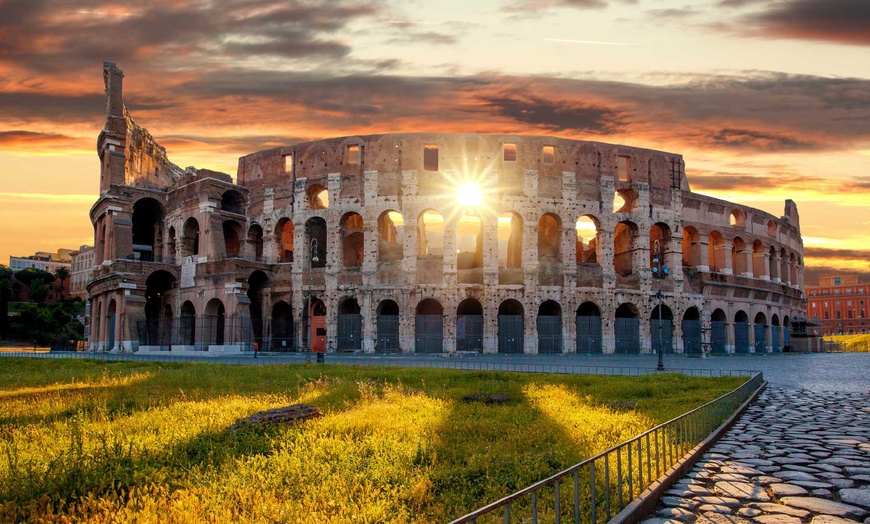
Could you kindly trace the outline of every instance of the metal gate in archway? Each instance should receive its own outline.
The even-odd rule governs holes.
[[[340,351],[356,351],[362,349],[362,314],[338,314],[338,325],[337,348]]]
[[[457,351],[473,351],[482,352],[483,348],[483,315],[457,315],[456,344]]]
[[[562,321],[561,315],[540,315],[537,317],[538,351],[539,354],[561,354],[563,350]]]
[[[639,318],[617,317],[615,320],[615,352],[623,354],[640,354]]]
[[[661,351],[665,354],[673,354],[673,322],[669,319],[662,319],[660,322],[657,318],[650,321],[651,341],[651,350],[656,354]]]
[[[771,330],[772,346],[773,353],[782,352],[782,348],[779,342],[780,326],[773,325]]]
[[[684,352],[688,355],[700,355],[702,350],[701,320],[682,320],[681,327]]]
[[[521,315],[498,315],[498,353],[524,353],[524,317]]]
[[[415,340],[415,351],[418,353],[439,353],[443,352],[443,315],[416,315]]]
[[[375,351],[382,352],[392,352],[399,351],[399,315],[379,315],[377,318],[377,336]]]
[[[762,324],[754,324],[755,345],[754,346],[756,354],[762,354],[766,353],[766,325]]]
[[[716,354],[722,354],[726,353],[727,333],[726,323],[722,321],[711,321],[711,353]]]
[[[749,324],[746,322],[734,322],[735,344],[735,353],[744,354],[749,354]]]
[[[601,316],[575,316],[576,323],[577,339],[577,354],[583,354],[602,353],[602,341]]]

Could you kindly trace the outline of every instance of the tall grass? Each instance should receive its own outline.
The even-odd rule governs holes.
[[[839,345],[840,349],[847,352],[870,352],[870,334],[855,334],[851,335],[836,335],[824,337],[825,341],[833,342]]]
[[[536,481],[736,387],[741,378],[692,378],[669,374],[640,377],[573,376],[448,370],[359,368],[347,366],[283,365],[256,367],[162,363],[4,359],[0,373],[0,522],[443,522]],[[261,410],[301,402],[318,406],[325,416],[294,425],[226,431],[236,419]],[[462,402],[462,396],[477,393],[510,393],[516,401],[501,405]]]

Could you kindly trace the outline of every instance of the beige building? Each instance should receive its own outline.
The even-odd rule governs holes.
[[[87,300],[87,285],[91,278],[95,265],[94,246],[83,245],[78,250],[71,253],[71,260],[69,286],[69,293],[72,298],[78,297],[83,300]]]
[[[108,115],[97,145],[101,163],[100,197],[92,209],[97,270],[88,288],[92,301],[92,350],[229,353],[258,348],[274,350],[531,353],[772,352],[788,347],[791,319],[804,318],[802,239],[796,204],[787,199],[781,218],[750,207],[691,192],[681,155],[620,145],[538,136],[425,133],[342,137],[260,151],[240,158],[235,182],[226,174],[175,166],[147,131],[136,126],[122,105],[122,72],[112,64],[104,65]]]
[[[30,268],[38,269],[52,273],[59,267],[65,267],[69,269],[71,265],[71,254],[75,251],[71,249],[59,249],[56,253],[46,252],[37,252],[33,255],[24,257],[14,257],[10,256],[10,261],[9,268],[14,271]]]

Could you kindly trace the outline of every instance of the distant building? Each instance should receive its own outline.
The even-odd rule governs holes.
[[[870,284],[859,281],[858,275],[820,276],[818,286],[806,286],[806,295],[808,299],[808,319],[817,321],[820,325],[822,335],[865,333],[870,332],[870,319],[867,314],[870,304]]]
[[[42,252],[38,252],[33,255],[24,257],[14,257],[10,256],[10,261],[9,268],[14,271],[18,271],[29,268],[33,268],[53,273],[58,267],[65,267],[69,269],[71,266],[71,254],[76,250],[68,249],[58,249],[57,253]]]
[[[94,246],[83,245],[76,251],[72,252],[71,257],[71,273],[69,281],[69,293],[72,298],[79,297],[83,300],[87,300],[87,284],[90,279],[94,269],[95,263]]]

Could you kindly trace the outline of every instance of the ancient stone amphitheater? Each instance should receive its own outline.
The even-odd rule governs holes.
[[[802,242],[796,205],[786,199],[783,217],[691,192],[681,155],[626,146],[540,136],[418,133],[340,137],[261,151],[240,157],[235,184],[228,174],[175,166],[147,131],[135,125],[123,106],[121,70],[109,62],[104,66],[107,100],[106,125],[97,142],[101,166],[101,195],[91,210],[98,265],[89,288],[92,320],[90,342],[92,350],[224,354],[242,351],[342,351],[536,353],[773,352],[788,348],[791,321],[805,315],[802,279]]]

